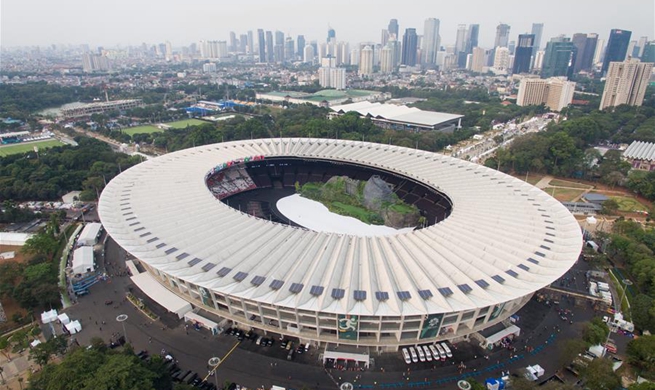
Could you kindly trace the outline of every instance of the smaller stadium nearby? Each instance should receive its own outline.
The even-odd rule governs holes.
[[[184,120],[154,125],[147,125],[134,127],[127,129],[123,130],[123,133],[133,136],[135,134],[146,134],[158,132],[162,132],[170,128],[177,129],[183,129],[189,126],[193,126],[203,124],[207,122],[201,120],[193,119]]]
[[[58,140],[47,140],[45,141],[35,142],[21,143],[8,145],[4,146],[0,146],[0,157],[1,157],[33,151],[36,145],[40,150],[52,147],[66,145]]]

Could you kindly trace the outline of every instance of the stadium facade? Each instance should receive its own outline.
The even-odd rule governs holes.
[[[99,204],[99,214],[108,233],[123,248],[138,259],[148,273],[169,290],[196,306],[242,326],[299,338],[304,342],[350,344],[395,351],[399,346],[460,338],[505,320],[528,302],[533,293],[561,277],[577,260],[583,243],[579,224],[561,203],[529,184],[485,167],[434,153],[400,147],[344,140],[280,138],[228,142],[179,151],[143,162],[114,178],[103,191]],[[424,210],[443,210],[436,218],[417,230],[392,236],[369,237],[319,232],[255,216],[263,210],[237,209],[229,205],[232,197],[261,189],[287,188],[299,181],[325,180],[334,175],[348,173],[352,167],[358,176],[370,172],[385,177],[400,197]]]

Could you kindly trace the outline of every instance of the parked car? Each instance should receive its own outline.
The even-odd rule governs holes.
[[[419,361],[418,356],[414,347],[410,346],[409,349],[410,354],[411,356],[412,362],[416,363]]]
[[[433,358],[431,352],[428,347],[428,346],[423,345],[422,348],[425,354],[426,360],[429,362],[433,361]],[[421,348],[421,346],[417,347],[420,348]]]
[[[417,351],[419,359],[421,362],[425,362],[426,360],[425,354],[423,350],[420,346],[417,346]]]
[[[410,364],[412,362],[411,357],[407,349],[406,348],[402,348],[402,354],[404,359],[406,363],[406,364]]]
[[[446,342],[442,342],[441,345],[445,352],[448,358],[452,358],[453,356],[451,350],[448,346]]]

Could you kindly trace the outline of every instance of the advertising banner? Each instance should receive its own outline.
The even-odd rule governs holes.
[[[338,317],[338,325],[337,323],[338,331],[338,338],[346,340],[357,340],[358,324],[358,315],[344,315],[340,314]]]
[[[431,314],[426,316],[424,320],[423,326],[419,338],[422,339],[429,338],[433,338],[437,336],[443,318],[443,314]]]
[[[490,316],[489,321],[491,321],[497,318],[502,312],[504,308],[505,304],[506,303],[501,303],[503,304],[495,305],[493,310]]]
[[[214,307],[209,291],[205,288],[200,286],[198,286],[198,288],[201,298],[203,304],[210,307]]]

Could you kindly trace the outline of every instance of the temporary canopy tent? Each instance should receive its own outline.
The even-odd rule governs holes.
[[[58,315],[57,318],[61,323],[65,325],[69,323],[70,321],[70,319],[66,313],[61,313],[63,314]]]
[[[141,273],[130,278],[136,285],[136,286],[152,299],[169,311],[177,314],[179,318],[183,318],[186,313],[192,310],[191,304],[174,294],[163,286],[148,273]]]
[[[57,318],[58,314],[56,309],[52,309],[52,310],[41,313],[41,319],[42,323],[46,324],[55,321]]]
[[[83,274],[95,271],[93,248],[88,246],[84,247],[81,247],[75,250],[73,254],[72,270],[76,274]]]
[[[96,244],[98,236],[101,230],[102,226],[100,223],[90,223],[85,226],[80,235],[78,239],[78,245],[83,246],[92,246]]]
[[[69,323],[65,325],[66,329],[68,330],[70,334],[74,334],[80,332],[82,329],[80,322],[77,320],[70,322]]]

